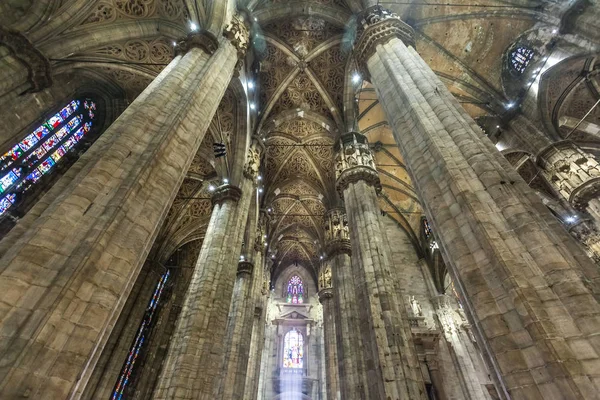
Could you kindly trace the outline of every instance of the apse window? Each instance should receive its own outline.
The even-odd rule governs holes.
[[[510,66],[512,69],[520,74],[524,73],[527,67],[533,58],[535,53],[532,49],[522,46],[521,46],[514,49],[510,54]]]
[[[287,294],[287,298],[286,296],[287,303],[296,304],[303,304],[304,288],[302,280],[299,276],[295,275],[288,281]]]
[[[293,327],[284,337],[284,344],[283,367],[291,369],[303,369],[303,335]]]
[[[0,157],[0,216],[6,213],[18,201],[18,196],[31,188],[45,175],[49,174],[68,152],[76,148],[83,137],[90,131],[95,118],[96,104],[89,99],[76,99],[68,103],[57,113],[51,116]]]

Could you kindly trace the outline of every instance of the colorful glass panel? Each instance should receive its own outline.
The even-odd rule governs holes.
[[[31,168],[31,172],[23,181],[20,176],[21,168],[17,168],[4,174],[0,179],[0,192],[4,191],[27,190],[31,183],[37,182],[44,174],[49,172],[58,161],[63,158],[68,151],[73,148],[92,127],[93,113],[81,113],[75,115],[81,104],[81,100],[72,100],[59,111],[13,147],[0,158],[0,171],[6,170],[12,164],[26,165]],[[87,98],[84,102],[87,111],[96,110],[96,104]],[[0,210],[0,216],[4,212]],[[24,183],[27,182],[23,190]]]
[[[524,73],[531,60],[534,58],[535,52],[531,49],[524,47],[518,47],[511,52],[510,57],[510,64],[513,70],[517,71],[519,73]]]
[[[303,368],[303,335],[294,328],[285,335],[284,340],[283,368],[299,369]]]
[[[299,276],[295,275],[288,281],[287,294],[287,303],[296,304],[303,304],[304,289],[302,280]]]
[[[129,353],[126,359],[120,376],[115,386],[111,400],[121,400],[131,376],[136,361],[142,348],[151,325],[152,320],[158,305],[166,283],[170,275],[170,271],[168,269],[161,277],[156,287],[153,295],[150,301],[143,319]]]
[[[18,181],[20,174],[20,170],[16,169],[13,169],[5,175],[4,176],[0,178],[0,193],[4,192],[16,182]]]
[[[65,150],[64,146],[60,146],[51,156],[54,161],[56,162],[62,158],[66,153],[66,148]]]
[[[14,203],[16,199],[16,195],[11,193],[0,199],[0,215],[5,213]]]
[[[57,127],[63,122],[63,118],[58,114],[53,115],[48,121],[48,123],[52,128],[56,128]]]

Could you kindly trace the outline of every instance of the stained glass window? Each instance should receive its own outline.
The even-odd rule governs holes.
[[[44,175],[52,171],[53,167],[90,131],[95,118],[96,104],[90,99],[77,99],[71,101],[58,112],[44,122],[8,151],[0,157],[0,216],[15,204],[17,197],[17,193],[26,191]]]
[[[423,218],[423,225],[425,237],[428,238],[432,235],[432,231],[427,219],[425,218]]]
[[[519,73],[524,73],[528,65],[533,58],[535,54],[533,50],[526,47],[521,46],[514,49],[510,54],[510,65],[512,69]]]
[[[299,369],[303,369],[303,335],[293,327],[284,337],[284,343],[283,366],[284,368]]]
[[[153,316],[154,316],[164,289],[170,275],[170,271],[168,269],[161,277],[150,300],[142,321],[124,364],[122,371],[115,386],[111,400],[122,400],[127,385],[130,381],[131,375],[137,359],[149,332]]]
[[[296,304],[303,304],[304,288],[302,280],[299,276],[295,275],[288,281],[287,294],[287,303]]]

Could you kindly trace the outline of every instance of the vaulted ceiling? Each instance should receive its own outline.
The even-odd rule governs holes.
[[[270,211],[268,251],[274,277],[291,264],[303,265],[316,278],[323,245],[322,219],[326,209],[337,204],[331,149],[338,135],[352,128],[355,120],[374,148],[383,189],[379,204],[388,217],[393,218],[415,243],[421,207],[374,91],[368,82],[352,80],[356,70],[349,44],[352,35],[348,22],[370,0],[237,0],[238,8],[251,20],[255,52],[252,56],[261,63],[257,74],[248,78],[256,82],[257,104],[252,131],[265,141],[263,171],[264,190],[261,206]],[[455,0],[450,3],[391,0],[381,4],[396,12],[417,31],[416,49],[474,118],[504,115],[507,103],[521,101],[526,95],[535,94],[543,124],[563,136],[573,121],[583,117],[588,107],[600,98],[596,53],[562,57],[562,61],[539,76],[533,74],[545,64],[557,42],[571,45],[575,40],[567,34],[558,39],[553,28],[560,26],[564,4],[540,0]],[[203,28],[214,29],[210,20],[227,18],[224,5],[234,0],[65,0],[59,1],[31,0],[16,3],[0,3],[0,16],[7,6],[13,18],[0,20],[2,24],[21,31],[51,60],[56,83],[79,81],[120,88],[125,98],[132,101],[171,60],[173,40],[188,33],[191,21]],[[236,142],[236,132],[247,128],[238,118],[246,108],[246,94],[239,78],[227,92],[165,224],[159,236],[179,238],[162,248],[177,246],[197,233],[191,226],[204,226],[210,211],[207,188],[212,178],[227,176],[243,143]],[[539,50],[526,74],[518,75],[507,73],[507,52],[518,44],[526,44]],[[212,141],[224,142],[229,146],[228,159],[214,160],[211,147]],[[597,138],[578,132],[576,138],[590,142]],[[597,124],[600,115],[592,113],[586,120]],[[538,80],[533,90],[529,82],[533,79]]]

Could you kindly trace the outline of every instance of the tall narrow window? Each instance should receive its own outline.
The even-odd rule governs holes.
[[[14,145],[10,150],[0,157],[0,216],[15,204],[18,194],[27,191],[44,175],[49,173],[53,168],[68,152],[77,147],[78,142],[89,132],[95,119],[96,104],[89,99],[77,99],[71,101],[58,112],[40,125],[22,140]]]
[[[151,298],[135,338],[128,354],[112,395],[111,400],[121,400],[128,384],[136,361],[149,332],[152,320],[157,308],[163,291],[170,275],[170,271],[168,269],[161,277]]]
[[[535,53],[532,49],[522,46],[521,46],[514,49],[510,54],[510,65],[512,69],[519,73],[524,73],[528,65],[533,58]]]
[[[284,368],[297,369],[303,369],[303,335],[293,327],[284,337],[284,343],[283,366]]]
[[[304,288],[302,280],[299,276],[295,275],[288,281],[287,294],[287,303],[296,304],[303,304]]]

